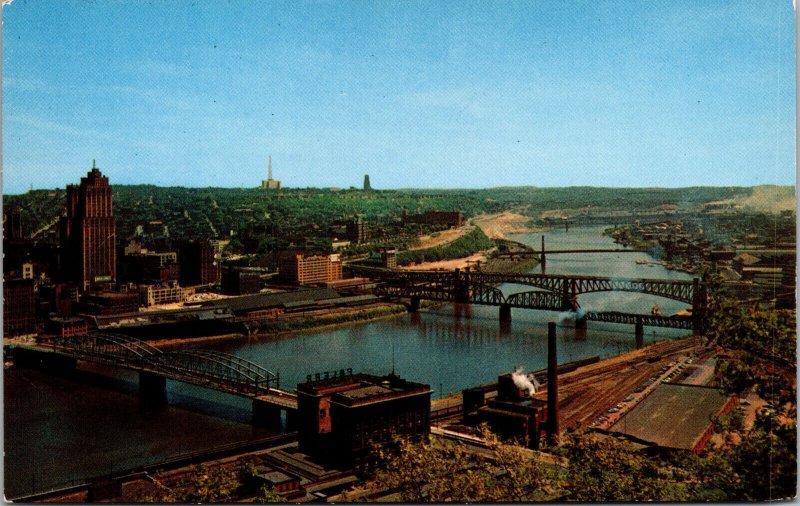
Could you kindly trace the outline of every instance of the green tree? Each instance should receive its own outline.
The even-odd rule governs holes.
[[[741,486],[735,499],[757,501],[791,498],[796,495],[797,473],[797,440],[796,419],[790,422],[782,421],[774,414],[758,416],[752,429],[737,446],[733,448],[729,455],[732,469],[742,478]]]
[[[265,484],[260,487],[253,501],[255,503],[271,503],[284,502],[284,498],[280,496],[274,488],[274,487]]]
[[[535,459],[531,451],[517,445],[503,443],[483,427],[482,434],[489,452],[485,454],[466,449],[463,445],[435,438],[427,443],[417,443],[399,439],[391,448],[384,448],[379,451],[382,463],[374,481],[376,488],[398,490],[402,502],[474,502],[527,501],[540,500],[553,493],[553,474]]]
[[[238,471],[234,468],[220,466],[210,467],[203,464],[195,466],[184,476],[168,486],[161,482],[156,482],[156,492],[139,498],[135,502],[182,503],[199,503],[224,502],[233,499],[234,492],[239,486]]]
[[[565,447],[569,461],[568,478],[571,493],[568,499],[577,501],[596,502],[668,501],[680,501],[687,500],[689,496],[688,484],[681,479],[681,473],[656,461],[647,458],[634,450],[628,445],[613,438],[586,433],[574,433],[568,437]]]

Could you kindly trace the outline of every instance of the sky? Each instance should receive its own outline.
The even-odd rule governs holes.
[[[482,188],[498,186],[655,186],[795,184],[795,14],[791,0],[756,1],[600,0],[359,1],[43,1],[15,0],[2,9],[3,193],[10,194],[76,183],[95,162],[112,184],[255,187],[267,176],[267,157],[271,154],[274,176],[289,187],[360,187],[367,173],[374,188]]]

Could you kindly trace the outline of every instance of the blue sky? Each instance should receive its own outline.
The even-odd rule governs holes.
[[[477,188],[504,185],[565,186],[571,185],[652,186],[795,184],[795,71],[794,12],[791,1],[541,1],[261,1],[15,1],[3,9],[3,182],[5,194],[77,182],[94,160],[114,184],[253,187],[266,177],[267,156],[272,154],[274,175],[288,187],[360,186],[367,172],[374,188],[421,187]]]

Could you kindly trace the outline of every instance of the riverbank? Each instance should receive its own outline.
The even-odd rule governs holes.
[[[487,237],[494,240],[508,240],[510,235],[516,234],[533,233],[541,231],[540,227],[532,226],[533,218],[509,211],[501,213],[488,215],[481,215],[476,217],[472,220],[475,225],[483,230]]]
[[[280,339],[307,332],[316,332],[336,329],[363,323],[398,317],[406,313],[407,309],[404,304],[396,303],[381,303],[378,307],[373,306],[369,308],[355,311],[341,312],[333,315],[257,322],[259,328],[251,330],[251,334],[241,333],[232,333],[209,336],[154,340],[148,340],[149,343],[162,348],[176,348],[191,344],[204,344],[223,341]]]

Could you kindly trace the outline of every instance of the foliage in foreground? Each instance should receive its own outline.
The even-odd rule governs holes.
[[[796,424],[781,422],[773,417],[760,417],[752,430],[744,435],[740,444],[728,450],[721,450],[704,457],[677,452],[659,457],[649,457],[617,439],[592,433],[577,432],[567,435],[559,452],[567,458],[566,468],[540,461],[540,455],[515,444],[502,443],[484,428],[483,434],[492,457],[471,451],[462,445],[435,438],[428,443],[397,442],[392,448],[381,450],[382,464],[371,485],[375,489],[397,490],[402,502],[478,502],[563,500],[586,502],[674,501],[752,501],[793,497],[796,492]]]
[[[542,500],[553,493],[554,473],[534,459],[529,451],[520,446],[502,443],[484,428],[483,433],[489,449],[494,455],[493,459],[470,451],[462,445],[435,438],[427,443],[416,443],[398,439],[392,447],[380,450],[379,454],[383,463],[372,485],[377,489],[398,490],[401,502],[485,502]]]

